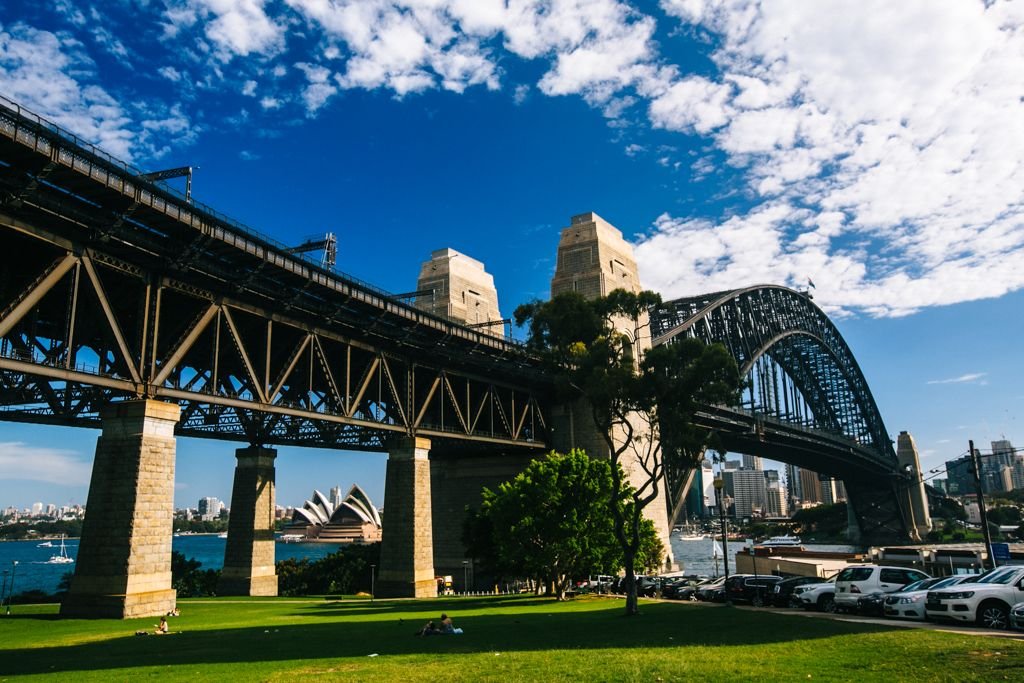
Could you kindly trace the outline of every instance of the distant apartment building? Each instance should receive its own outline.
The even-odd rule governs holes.
[[[763,516],[765,512],[767,494],[764,473],[758,470],[738,469],[724,471],[724,490],[733,500],[733,515],[738,519],[749,517]]]
[[[219,518],[220,513],[224,506],[222,502],[215,497],[206,497],[199,499],[197,508],[200,519],[207,521],[211,521]]]
[[[763,462],[761,457],[743,454],[741,459],[743,469],[756,470],[760,471],[763,470]]]
[[[765,470],[764,475],[766,487],[765,511],[765,515],[771,517],[783,517],[788,515],[788,503],[786,493],[785,486],[781,479],[779,471],[774,470]]]

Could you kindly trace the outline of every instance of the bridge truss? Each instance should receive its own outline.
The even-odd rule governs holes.
[[[421,311],[357,279],[334,273],[165,186],[0,97],[0,246],[6,262],[0,277],[0,419],[73,425],[98,426],[99,410],[115,400],[145,397],[177,402],[183,407],[179,434],[241,441],[260,445],[283,444],[384,451],[391,437],[416,435],[441,440],[455,448],[481,442],[511,448],[542,449],[546,440],[545,416],[538,399],[547,384],[531,357],[514,343]]]
[[[893,447],[867,383],[853,355],[833,323],[805,294],[780,286],[758,286],[670,301],[650,313],[654,345],[669,343],[680,337],[695,337],[707,343],[722,343],[736,360],[747,383],[739,406],[710,406],[698,416],[702,424],[715,430],[728,450],[772,458],[843,480],[863,534],[871,538],[905,538],[909,527],[906,507],[899,493],[907,487],[906,475],[899,468]],[[686,471],[670,472],[670,489],[674,489],[678,504],[689,475]]]

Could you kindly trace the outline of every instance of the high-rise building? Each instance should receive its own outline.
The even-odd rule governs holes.
[[[336,486],[330,488],[330,496],[329,496],[331,504],[336,508],[340,505],[342,499],[341,486]]]
[[[34,502],[31,507],[31,516],[36,517],[41,515],[43,511],[44,507],[43,502]]]
[[[772,517],[783,517],[787,515],[788,510],[785,486],[781,480],[779,471],[773,470],[765,470],[764,475],[766,486],[765,515]]]
[[[805,469],[800,469],[801,502],[816,504],[824,502],[821,484],[818,473]]]
[[[742,466],[744,469],[759,470],[757,471],[763,470],[763,463],[761,457],[744,454],[742,456]]]
[[[725,481],[724,491],[733,499],[733,514],[737,519],[763,515],[766,507],[766,486],[764,473],[756,470],[737,469],[735,470],[726,470],[723,474]]]
[[[214,520],[218,518],[223,507],[223,503],[215,497],[206,497],[199,499],[197,507],[199,516],[202,520],[209,521]]]
[[[974,493],[975,487],[971,470],[971,457],[966,455],[951,461],[946,461],[946,469],[949,493],[952,496],[965,496]]]
[[[788,507],[795,510],[802,501],[802,490],[800,473],[801,468],[791,464],[786,464],[786,486],[788,494]]]

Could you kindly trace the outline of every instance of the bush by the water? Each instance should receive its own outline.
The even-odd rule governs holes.
[[[191,558],[187,558],[181,553],[173,551],[171,556],[172,586],[177,592],[178,597],[202,597],[216,595],[216,589],[221,572],[213,569],[203,570],[200,562]]]
[[[318,560],[300,559],[291,558],[277,563],[279,595],[288,596],[339,594],[352,594],[371,591],[371,564],[380,566],[380,543],[365,545],[352,545],[343,547],[336,552]]]

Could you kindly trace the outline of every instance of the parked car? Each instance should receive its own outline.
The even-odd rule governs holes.
[[[862,595],[858,598],[855,609],[856,613],[865,616],[883,616],[885,601],[888,594],[881,592],[876,592]]]
[[[715,602],[720,601],[724,601],[724,589],[725,577],[720,577],[698,588],[696,595],[697,599],[701,601],[710,601]]]
[[[771,604],[777,607],[787,607],[793,604],[791,601],[797,588],[804,586],[821,583],[825,580],[817,577],[803,576],[787,577],[771,588],[770,599]]]
[[[950,589],[929,591],[925,604],[927,617],[931,619],[967,622],[994,629],[1004,629],[1009,626],[1011,607],[1024,600],[1024,566],[1005,566],[989,572],[968,585],[955,586]]]
[[[674,579],[668,580],[663,584],[662,591],[662,597],[666,599],[683,600],[689,600],[693,594],[699,582],[695,579],[681,577]]]
[[[833,612],[835,608],[834,598],[836,577],[834,576],[825,583],[812,585],[808,587],[799,593],[799,597],[801,606],[809,610],[815,610],[825,612]]]
[[[725,589],[727,600],[738,603],[749,603],[755,606],[763,606],[768,601],[768,591],[776,584],[782,581],[781,577],[769,575],[733,575],[725,582]]]
[[[859,565],[845,568],[838,574],[835,587],[835,607],[837,611],[856,611],[858,598],[866,594],[895,592],[912,583],[932,577],[918,570],[905,568],[874,565]]]
[[[1024,630],[1024,602],[1019,602],[1011,608],[1009,616],[1011,629]]]
[[[916,582],[905,587],[901,590],[887,595],[885,602],[884,615],[888,617],[921,620],[926,619],[925,606],[925,601],[929,590],[936,590],[960,584],[977,577],[977,575],[961,575],[942,578],[931,578]]]

